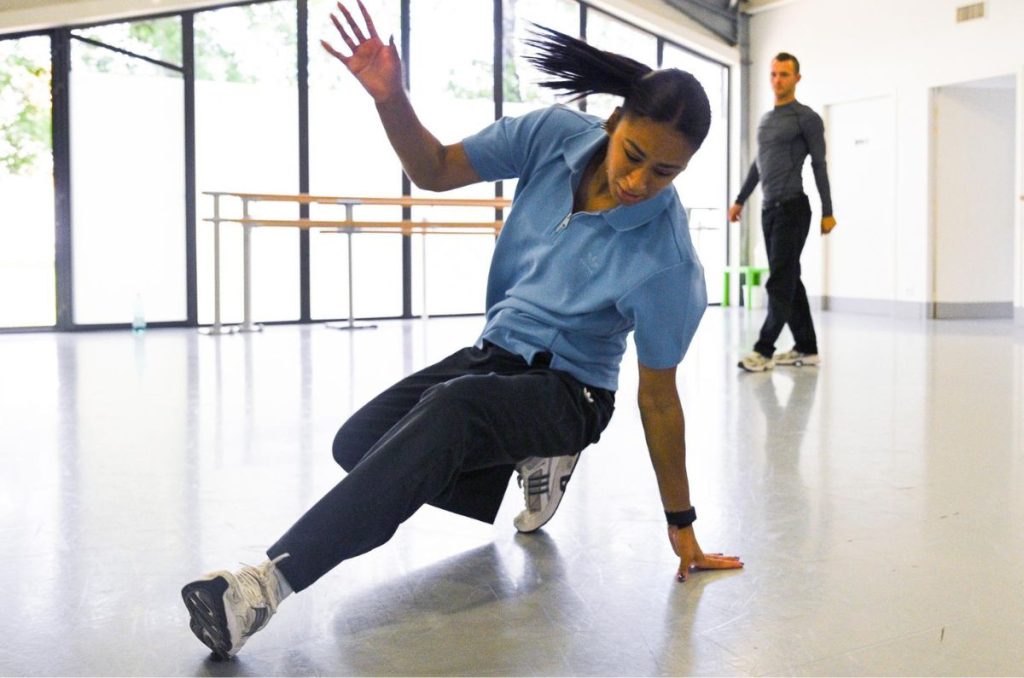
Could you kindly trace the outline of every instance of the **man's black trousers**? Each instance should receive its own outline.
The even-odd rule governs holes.
[[[818,349],[811,313],[805,288],[800,278],[800,257],[809,232],[811,210],[807,195],[785,201],[767,203],[762,212],[762,227],[765,240],[769,264],[769,277],[766,284],[768,299],[768,312],[754,349],[768,359],[774,355],[776,342],[784,326],[789,324],[795,343],[794,349],[802,353],[817,354]]]

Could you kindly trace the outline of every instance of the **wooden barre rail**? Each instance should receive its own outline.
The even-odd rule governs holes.
[[[405,220],[399,221],[362,221],[305,219],[301,218],[292,220],[245,218],[219,218],[220,223],[237,223],[244,226],[313,228],[334,229],[351,229],[358,233],[365,232],[416,234],[455,233],[460,233],[464,229],[497,234],[503,226],[503,221],[474,222],[420,221]],[[204,218],[203,221],[214,223],[212,218]],[[453,229],[448,231],[439,229]]]
[[[201,220],[213,224],[214,246],[214,322],[211,327],[199,329],[202,333],[216,335],[240,331],[244,332],[261,331],[262,327],[253,323],[251,313],[251,230],[256,227],[318,229],[324,234],[339,233],[348,236],[347,254],[349,318],[343,329],[358,329],[375,325],[357,327],[354,323],[353,290],[352,235],[360,233],[400,234],[404,236],[419,234],[424,236],[422,243],[423,307],[422,316],[426,319],[426,235],[442,234],[455,235],[489,234],[497,237],[504,221],[464,222],[401,219],[394,221],[354,220],[353,211],[355,205],[417,207],[480,207],[504,210],[512,204],[510,200],[501,198],[487,199],[351,196],[342,196],[206,191],[202,194],[213,197],[213,216]],[[226,327],[221,324],[220,311],[220,226],[222,222],[241,224],[243,231],[243,321],[240,326]],[[249,204],[255,202],[290,202],[302,205],[315,204],[345,206],[345,220],[301,218],[297,219],[259,219],[249,215]],[[221,217],[221,200],[224,196],[242,200],[242,217]]]
[[[228,196],[255,202],[295,202],[300,204],[365,205],[390,206],[433,206],[442,207],[453,206],[506,208],[511,205],[511,200],[502,198],[485,199],[400,197],[350,196],[327,196],[304,194],[278,194],[215,192],[203,192],[203,194],[215,197]]]

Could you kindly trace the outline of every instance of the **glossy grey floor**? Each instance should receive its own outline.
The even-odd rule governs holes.
[[[559,513],[541,534],[517,537],[510,522],[522,502],[513,483],[495,527],[423,509],[383,548],[338,567],[308,591],[288,599],[272,622],[231,662],[214,662],[190,633],[178,589],[203,571],[262,561],[264,548],[342,475],[329,454],[334,431],[347,414],[399,377],[474,340],[480,318],[385,323],[375,330],[344,332],[317,326],[272,326],[260,334],[211,338],[188,330],[0,335],[0,601],[0,673],[34,675],[356,675],[1021,674],[1024,660],[1024,331],[1007,321],[925,322],[823,313],[818,320],[824,364],[819,368],[780,368],[765,374],[741,374],[734,365],[752,342],[762,315],[735,309],[710,309],[678,377],[685,410],[697,533],[704,549],[742,555],[744,571],[700,574],[679,585],[635,403],[636,365],[632,352],[625,358],[617,413],[603,439],[585,453]]]

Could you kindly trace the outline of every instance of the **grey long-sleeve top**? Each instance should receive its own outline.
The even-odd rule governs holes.
[[[821,117],[810,108],[794,100],[788,104],[776,107],[763,116],[758,126],[757,135],[758,146],[757,157],[751,168],[736,200],[737,204],[744,204],[760,179],[765,202],[787,201],[804,193],[801,174],[804,161],[809,154],[821,203],[823,217],[832,216],[832,206],[825,157],[824,127]]]

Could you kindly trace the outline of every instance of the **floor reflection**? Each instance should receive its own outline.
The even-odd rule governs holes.
[[[678,377],[686,403],[691,486],[701,499],[699,533],[706,549],[738,551],[748,566],[738,573],[702,573],[678,585],[635,404],[636,356],[626,353],[616,416],[601,442],[588,452],[555,519],[539,535],[517,537],[510,525],[519,500],[513,487],[493,528],[428,510],[413,517],[389,544],[330,573],[312,590],[292,598],[235,662],[213,663],[191,635],[177,592],[186,579],[204,571],[253,560],[342,475],[329,454],[333,434],[348,415],[387,385],[471,342],[480,330],[479,317],[382,324],[376,331],[346,332],[315,326],[269,326],[260,334],[208,337],[186,330],[0,335],[0,569],[5,576],[0,675],[394,675],[1015,674],[1024,663],[1024,620],[1012,604],[1024,564],[1024,492],[1024,333],[1005,322],[922,322],[826,313],[820,319],[821,368],[780,368],[763,375],[740,374],[734,367],[760,325],[759,313],[711,308]]]

